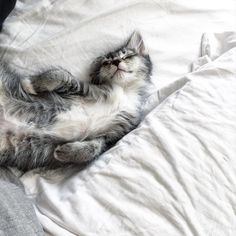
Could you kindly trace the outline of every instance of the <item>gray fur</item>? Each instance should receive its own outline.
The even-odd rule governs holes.
[[[67,71],[61,68],[54,68],[34,76],[30,76],[26,77],[14,71],[4,64],[0,69],[0,136],[0,165],[5,166],[15,166],[22,170],[26,170],[38,167],[44,167],[55,168],[64,165],[64,163],[81,163],[88,162],[92,160],[108,149],[126,134],[135,128],[140,121],[142,111],[141,107],[146,95],[146,91],[150,82],[150,77],[152,66],[149,56],[146,51],[141,35],[135,32],[124,46],[116,50],[96,59],[92,64],[90,77],[87,82],[82,82],[77,79]],[[101,103],[101,109],[106,108],[106,104],[115,104],[114,97],[126,95],[126,91],[131,94],[132,101],[123,101],[121,97],[117,97],[124,103],[123,108],[117,105],[117,109],[113,118],[108,119],[108,123],[99,123],[100,127],[94,127],[94,130],[86,131],[85,136],[82,138],[77,135],[66,136],[58,135],[59,131],[57,129],[63,120],[63,115],[77,109],[75,104],[80,107],[81,101],[85,110],[90,106],[97,106]],[[82,132],[79,127],[74,127],[73,132]],[[71,122],[72,124],[76,118],[75,116]],[[135,105],[126,106],[126,103]],[[119,95],[119,90],[124,92]],[[66,124],[71,125],[70,121]],[[88,118],[92,119],[93,115]]]

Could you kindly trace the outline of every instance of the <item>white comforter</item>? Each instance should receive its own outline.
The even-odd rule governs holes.
[[[204,235],[236,235],[236,97],[236,34],[232,32],[204,35],[201,50],[201,56],[193,65],[195,71],[177,80],[178,76],[187,72],[189,65],[198,54],[201,36],[201,32],[212,30],[232,30],[235,26],[235,2],[230,0],[220,1],[202,0],[194,2],[185,0],[171,1],[84,1],[20,0],[17,9],[7,21],[5,31],[0,37],[1,47],[6,50],[1,54],[11,59],[19,68],[27,67],[31,72],[47,64],[61,65],[82,77],[86,75],[87,64],[95,56],[119,43],[135,28],[140,30],[150,51],[154,64],[153,80],[161,90],[153,95],[150,107],[162,103],[146,116],[138,128],[124,138],[112,149],[82,172],[77,169],[46,172],[31,171],[21,177],[28,195],[34,199],[37,214],[45,230],[48,235],[69,236],[76,235],[85,236],[156,235],[161,236]],[[171,82],[167,87],[162,86]]]

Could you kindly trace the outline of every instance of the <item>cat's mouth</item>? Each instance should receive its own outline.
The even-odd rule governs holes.
[[[112,78],[116,75],[121,72],[122,74],[122,72],[126,73],[130,73],[134,72],[130,70],[126,70],[121,68],[117,68],[117,69],[114,73],[112,77]]]
[[[125,70],[120,68],[117,68],[117,71],[115,72],[120,71],[128,73],[132,73],[134,71],[129,70]]]

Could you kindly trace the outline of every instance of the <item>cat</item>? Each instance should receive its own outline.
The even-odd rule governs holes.
[[[142,106],[148,93],[148,88],[151,83],[150,77],[152,69],[152,63],[140,33],[134,32],[125,44],[118,49],[96,59],[91,65],[91,74],[86,81],[80,81],[69,72],[62,68],[53,68],[33,76],[24,76],[11,69],[8,65],[1,65],[0,71],[0,165],[16,167],[24,171],[40,167],[56,168],[73,163],[77,164],[90,162],[111,147],[126,134],[137,127],[141,119],[142,111]]]

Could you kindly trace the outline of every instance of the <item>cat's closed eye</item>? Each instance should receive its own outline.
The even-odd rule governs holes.
[[[110,65],[109,64],[109,62],[108,61],[105,61],[101,64],[104,66]]]
[[[129,59],[137,55],[134,53],[132,54],[128,54],[122,58],[125,60],[125,59]]]

